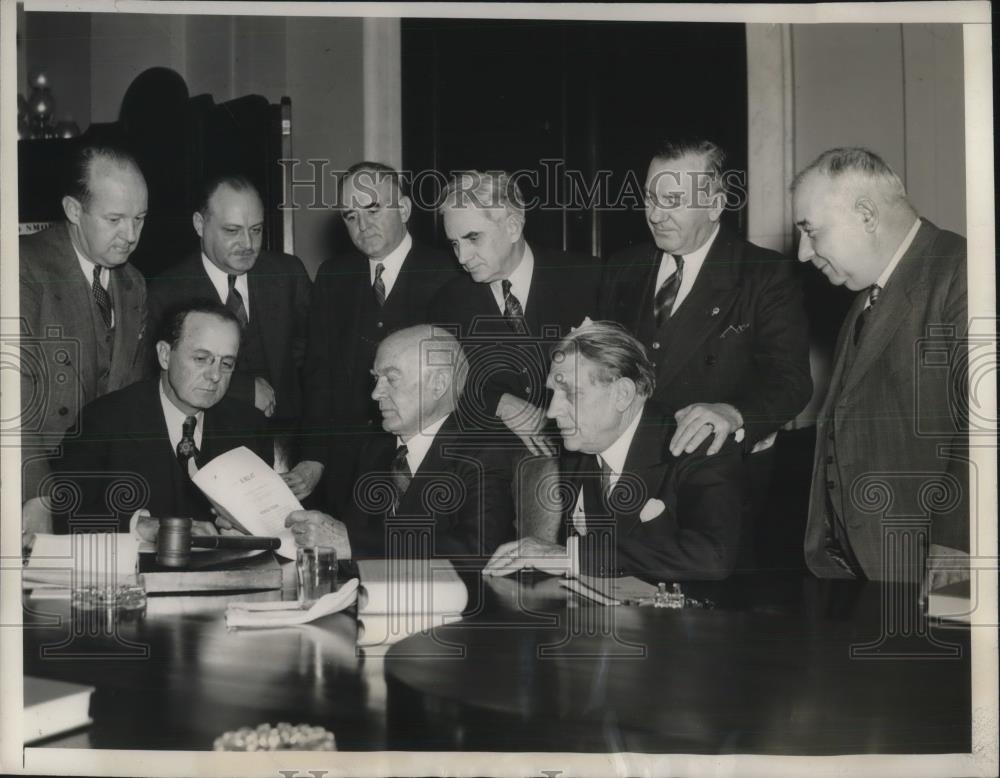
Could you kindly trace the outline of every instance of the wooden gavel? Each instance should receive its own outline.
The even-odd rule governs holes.
[[[157,540],[156,563],[164,567],[183,568],[188,566],[192,548],[240,550],[277,550],[280,546],[280,539],[271,537],[220,535],[192,535],[193,522],[191,518],[168,517],[160,519]]]

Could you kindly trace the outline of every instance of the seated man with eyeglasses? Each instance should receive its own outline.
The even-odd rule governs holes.
[[[156,346],[160,373],[157,379],[138,382],[92,401],[83,408],[77,425],[67,433],[47,491],[57,533],[102,518],[117,521],[119,531],[129,531],[130,518],[139,508],[148,510],[153,519],[140,520],[139,534],[148,537],[156,519],[164,517],[193,517],[201,532],[213,532],[211,505],[190,480],[199,468],[226,451],[245,445],[271,465],[273,447],[264,430],[267,421],[260,411],[226,396],[242,337],[240,323],[229,309],[217,302],[187,302],[164,315]]]

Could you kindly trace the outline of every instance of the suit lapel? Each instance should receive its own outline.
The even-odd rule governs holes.
[[[709,251],[691,290],[672,316],[666,328],[669,341],[668,358],[661,361],[657,383],[662,385],[669,384],[674,378],[685,370],[692,354],[701,353],[702,346],[709,337],[717,336],[713,325],[720,317],[725,318],[734,298],[729,292],[739,284],[741,252],[740,242],[733,240],[727,229],[722,227]]]
[[[278,377],[281,370],[281,344],[274,340],[279,334],[278,328],[269,325],[270,322],[280,321],[282,317],[279,295],[270,293],[270,289],[278,281],[263,274],[259,262],[247,274],[250,303],[249,314],[251,318],[251,324],[259,335],[259,341],[264,354],[265,361],[269,368],[272,378]]]
[[[615,514],[619,533],[623,536],[630,534],[641,523],[640,514],[646,503],[662,493],[662,485],[670,470],[670,465],[664,444],[665,437],[670,432],[664,425],[664,420],[645,408],[628,452],[622,477],[638,478],[642,482],[641,502],[635,509]]]
[[[64,323],[63,337],[71,338],[80,337],[85,344],[97,338],[92,311],[90,280],[85,278],[71,241],[67,225],[62,225],[54,236],[54,249],[51,255],[52,259],[51,274],[46,283],[50,285],[51,292],[61,312],[61,318]],[[81,399],[81,406],[94,399],[87,392],[87,388],[96,385],[96,351],[92,348],[80,348],[78,362],[71,365],[72,369],[77,372],[84,395]],[[42,337],[45,333],[33,333]],[[85,336],[89,331],[90,337]]]
[[[137,348],[145,333],[141,331],[144,312],[141,310],[139,296],[136,292],[134,281],[126,274],[125,268],[118,268],[110,273],[113,305],[115,313],[114,356],[112,360],[108,386],[110,391],[126,385],[131,374]]]

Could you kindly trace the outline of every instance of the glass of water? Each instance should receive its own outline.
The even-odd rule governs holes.
[[[303,608],[309,608],[319,598],[335,589],[337,559],[335,548],[327,546],[298,547],[296,557],[297,589],[299,605]]]

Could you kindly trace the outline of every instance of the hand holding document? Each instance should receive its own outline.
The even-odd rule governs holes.
[[[302,506],[281,477],[259,457],[246,447],[240,447],[222,454],[200,469],[192,480],[210,500],[218,513],[246,534],[278,537],[282,543],[277,553],[289,559],[295,559],[296,542],[290,530],[284,527],[285,518],[293,511],[302,510]]]

